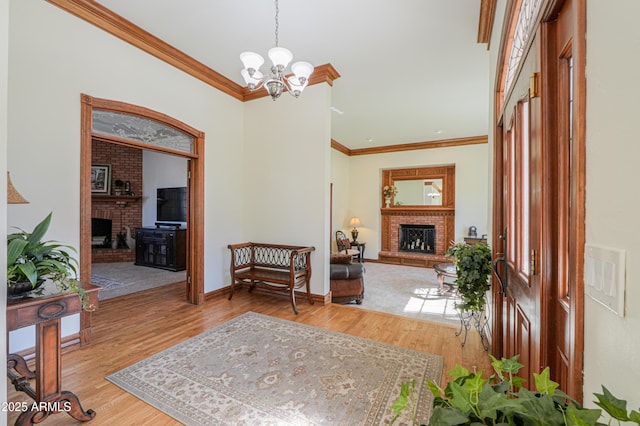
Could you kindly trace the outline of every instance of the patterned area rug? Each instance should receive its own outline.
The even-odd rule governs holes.
[[[419,386],[419,402],[418,419],[426,424],[431,412],[432,396],[425,384],[426,379],[440,381],[443,364],[443,357],[250,312],[236,318],[124,369],[107,377],[113,383],[187,425],[251,424],[290,425],[373,425],[388,424],[391,417],[390,405],[398,396],[401,382],[415,379]]]
[[[92,273],[91,278],[92,284],[100,286],[104,289],[99,292],[99,300],[104,300],[153,288],[186,280],[186,271],[174,272],[157,268],[136,265],[132,262],[118,262],[116,263],[104,263],[92,264]]]

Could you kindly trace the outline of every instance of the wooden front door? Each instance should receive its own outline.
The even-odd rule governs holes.
[[[529,383],[533,383],[532,373],[538,371],[543,352],[542,323],[542,293],[537,262],[541,245],[542,213],[541,193],[542,173],[541,151],[542,145],[541,101],[539,97],[532,97],[530,91],[531,76],[540,73],[540,61],[539,36],[535,35],[529,51],[523,58],[523,66],[518,78],[512,83],[513,89],[509,98],[505,101],[502,146],[502,186],[503,210],[495,213],[502,215],[501,225],[505,260],[502,276],[507,293],[495,299],[502,302],[502,353],[505,358],[520,354],[520,361],[525,367],[519,372]]]
[[[522,57],[520,71],[514,79],[498,120],[494,158],[495,162],[494,185],[494,256],[505,262],[497,262],[497,278],[501,278],[504,286],[494,286],[495,334],[493,354],[509,357],[518,354],[525,367],[519,372],[527,381],[527,387],[534,387],[533,375],[550,365],[552,379],[560,383],[561,389],[578,400],[582,398],[583,300],[584,210],[584,41],[576,34],[584,34],[584,1],[568,0],[548,3]]]

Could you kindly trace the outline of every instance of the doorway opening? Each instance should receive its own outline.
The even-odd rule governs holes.
[[[92,145],[94,140],[147,151],[172,155],[186,159],[187,165],[187,220],[188,226],[186,232],[186,300],[194,305],[202,304],[204,300],[204,262],[203,258],[204,240],[204,195],[203,191],[204,169],[204,133],[180,121],[159,112],[138,106],[116,101],[96,98],[82,93],[81,98],[81,153],[80,186],[80,277],[91,277],[92,267],[92,196],[95,192],[95,184],[92,192]],[[88,343],[90,338],[90,313],[82,313],[81,318],[80,330],[81,344]],[[140,123],[139,128],[145,130],[136,132],[135,125],[112,125],[116,122],[133,124]],[[158,137],[154,137],[154,133],[148,134],[150,129],[156,128]],[[113,199],[114,203],[122,200]]]

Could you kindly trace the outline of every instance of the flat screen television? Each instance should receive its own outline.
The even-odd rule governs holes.
[[[187,187],[175,187],[173,188],[157,188],[157,221],[162,222],[187,222]]]

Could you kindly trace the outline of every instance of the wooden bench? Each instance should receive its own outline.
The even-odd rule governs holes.
[[[249,292],[258,287],[281,293],[288,293],[294,313],[298,314],[295,297],[295,290],[304,287],[310,304],[314,303],[310,290],[310,280],[311,274],[310,253],[316,249],[312,247],[281,245],[246,242],[241,244],[227,245],[231,252],[230,272],[231,276],[231,284],[229,300],[232,298],[236,285],[249,284]]]

